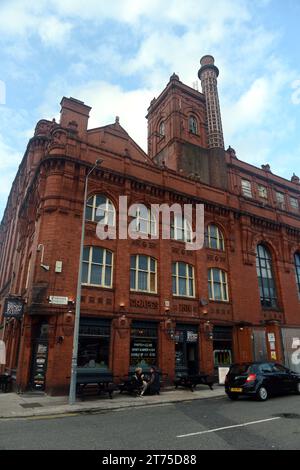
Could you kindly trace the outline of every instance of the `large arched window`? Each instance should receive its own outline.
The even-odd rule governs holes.
[[[192,134],[197,134],[198,132],[198,127],[197,120],[195,116],[191,115],[190,117],[189,115],[189,132],[194,133]]]
[[[132,255],[130,258],[130,290],[135,291],[155,293],[157,292],[157,263],[156,259],[149,256],[143,255]]]
[[[165,136],[165,125],[164,121],[161,121],[159,125],[159,136],[161,137]]]
[[[271,254],[264,244],[258,244],[256,250],[256,266],[259,285],[261,305],[264,307],[275,308],[277,307],[277,297],[276,288],[273,271],[272,260]]]
[[[105,225],[114,226],[115,224],[115,208],[113,204],[110,199],[104,195],[98,194],[90,197],[87,202],[86,209],[86,220],[98,222]]]
[[[294,257],[295,263],[296,279],[298,290],[298,295],[300,300],[300,253],[296,253]]]
[[[223,252],[225,248],[224,245],[224,237],[222,232],[219,228],[219,227],[213,224],[209,224],[206,229],[205,232],[205,245],[209,248],[217,250],[222,250]]]
[[[227,302],[229,299],[228,292],[228,288],[227,273],[219,268],[209,268],[208,271],[208,281],[209,299],[215,301],[223,301]]]

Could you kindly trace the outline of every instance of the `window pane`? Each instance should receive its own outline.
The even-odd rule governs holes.
[[[178,272],[179,276],[186,277],[186,265],[187,264],[180,262],[178,264]]]
[[[179,295],[186,295],[186,280],[182,278],[179,278]]]
[[[92,260],[93,263],[103,263],[103,251],[105,251],[101,248],[93,247]]]
[[[88,263],[83,262],[82,267],[82,283],[88,283]]]
[[[141,270],[138,274],[138,289],[141,290],[147,290],[147,284],[148,274],[145,272],[141,272]]]
[[[219,283],[214,283],[214,294],[215,300],[222,300],[221,291],[221,287]]]
[[[147,256],[139,255],[139,260],[138,265],[139,269],[146,270],[148,270],[148,258]]]
[[[108,265],[112,265],[112,252],[108,251],[106,251],[106,264]]]
[[[150,264],[150,268],[151,272],[155,272],[156,271],[155,267],[156,263],[154,259],[152,258],[151,257]]]
[[[176,275],[176,263],[172,263],[172,274],[175,275]]]
[[[93,219],[93,211],[92,207],[88,206],[86,208],[86,220],[88,220],[92,221]]]
[[[134,255],[135,256],[131,256],[130,259],[130,267],[133,269],[137,268],[136,267],[136,256]]]
[[[189,295],[192,296],[194,295],[193,284],[193,280],[189,280]]]
[[[111,284],[111,277],[112,271],[110,267],[106,267],[105,272],[105,280],[104,283],[106,284],[104,285],[109,287]]]
[[[89,259],[90,247],[84,247],[83,252],[83,260],[85,261],[89,261]]]
[[[177,294],[176,283],[176,277],[173,276],[172,279],[172,290],[173,294],[177,295],[175,294]]]
[[[150,290],[151,292],[155,292],[156,288],[155,283],[155,275],[156,274],[152,273],[150,275]]]
[[[99,285],[101,284],[101,280],[102,268],[101,266],[93,265],[91,267],[91,274],[90,283],[93,284]]]
[[[136,287],[136,272],[132,270],[130,272],[130,287],[131,289],[135,289]]]

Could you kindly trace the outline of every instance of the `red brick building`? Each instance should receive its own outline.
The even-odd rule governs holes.
[[[103,162],[89,177],[82,287],[78,364],[80,368],[109,369],[117,376],[121,376],[140,363],[144,368],[154,363],[172,379],[178,371],[211,371],[230,362],[266,358],[279,360],[297,369],[296,357],[300,332],[300,180],[294,174],[290,181],[273,174],[268,164],[257,168],[238,159],[231,146],[225,152],[217,86],[218,71],[211,56],[204,56],[199,73],[203,93],[184,85],[174,73],[160,96],[152,101],[148,110],[148,155],[135,143],[119,123],[88,130],[89,106],[73,98],[62,98],[60,122],[42,120],[37,123],[34,135],[30,140],[11,189],[0,230],[0,334],[6,345],[6,365],[1,367],[14,375],[17,389],[40,388],[52,394],[67,393],[70,379],[74,316],[85,177],[98,158]],[[118,224],[118,197],[127,195],[129,204],[205,203],[206,247],[196,251],[186,250],[184,240],[188,238],[188,227],[179,220],[173,220],[172,239],[127,239],[101,240],[96,236],[97,206],[104,201],[106,208],[101,215],[103,223]],[[147,211],[138,213],[139,231],[146,233],[157,230]],[[24,304],[24,314],[17,319],[8,307],[7,298],[12,307],[17,299]]]

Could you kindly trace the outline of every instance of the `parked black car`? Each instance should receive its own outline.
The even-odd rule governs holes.
[[[255,362],[251,363],[239,363],[231,365],[230,369],[225,380],[225,391],[229,398],[236,401],[241,396],[252,396],[264,402],[269,396],[283,394],[293,392],[300,394],[300,375],[292,371],[280,364],[273,362]]]

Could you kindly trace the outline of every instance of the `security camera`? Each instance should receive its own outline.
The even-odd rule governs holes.
[[[41,266],[40,264],[41,268],[45,270],[45,271],[49,271],[50,269],[51,268],[47,265],[41,264]]]

